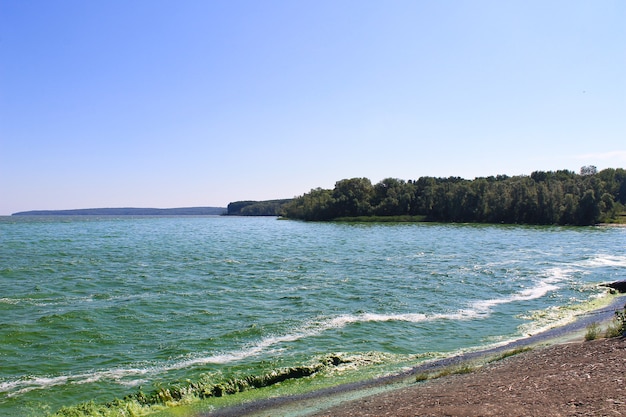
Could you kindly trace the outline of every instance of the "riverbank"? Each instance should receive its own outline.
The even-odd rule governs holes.
[[[219,410],[206,415],[214,417],[245,416],[403,416],[468,416],[489,415],[508,416],[531,415],[611,415],[613,410],[622,410],[626,405],[621,399],[626,393],[626,340],[618,338],[584,342],[587,326],[593,323],[607,324],[613,319],[615,311],[624,308],[626,296],[618,296],[609,306],[580,315],[575,322],[500,346],[424,363],[406,372],[369,381],[336,387],[298,396],[274,398]],[[440,374],[446,376],[429,379]]]

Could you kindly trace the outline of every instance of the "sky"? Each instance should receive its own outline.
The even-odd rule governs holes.
[[[336,180],[367,176],[374,184],[385,178],[416,179],[423,176],[473,178],[494,175],[527,175],[537,170],[578,170],[586,164],[599,168],[626,168],[626,2],[619,0],[404,1],[338,0],[106,0],[0,0],[0,216],[26,210],[110,207],[156,207],[225,206],[231,201],[292,198],[318,187],[333,188]]]

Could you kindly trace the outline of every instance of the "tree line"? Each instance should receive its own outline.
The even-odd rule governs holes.
[[[226,212],[227,215],[247,216],[280,216],[284,205],[293,199],[281,199],[279,200],[255,201],[249,200],[232,202],[228,204]]]
[[[423,216],[427,221],[499,223],[553,225],[590,225],[602,222],[614,221],[623,210],[626,203],[626,170],[609,168],[598,172],[594,166],[585,166],[577,173],[568,170],[548,171],[536,171],[527,176],[513,176],[499,175],[468,180],[457,177],[440,178],[426,177],[407,181],[395,178],[387,178],[374,185],[368,178],[354,178],[337,181],[333,190],[317,188],[282,205],[280,214],[286,218],[316,221],[330,220],[346,217],[377,216]]]

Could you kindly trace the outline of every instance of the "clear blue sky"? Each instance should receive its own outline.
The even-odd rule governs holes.
[[[578,169],[583,166],[626,167],[626,3],[622,1],[504,1],[232,0],[166,1],[0,0],[0,215],[23,210],[129,206],[144,207],[223,206],[234,200],[290,198],[316,187],[332,188],[337,180],[354,177],[415,179],[424,176],[476,178],[480,176],[529,174],[536,170]]]

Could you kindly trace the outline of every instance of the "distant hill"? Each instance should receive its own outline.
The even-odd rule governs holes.
[[[187,208],[170,208],[166,209],[150,208],[102,208],[80,209],[58,210],[39,210],[18,212],[11,215],[15,216],[67,215],[104,215],[119,216],[132,215],[136,216],[145,215],[221,215],[226,213],[226,208],[218,207],[189,207]]]

